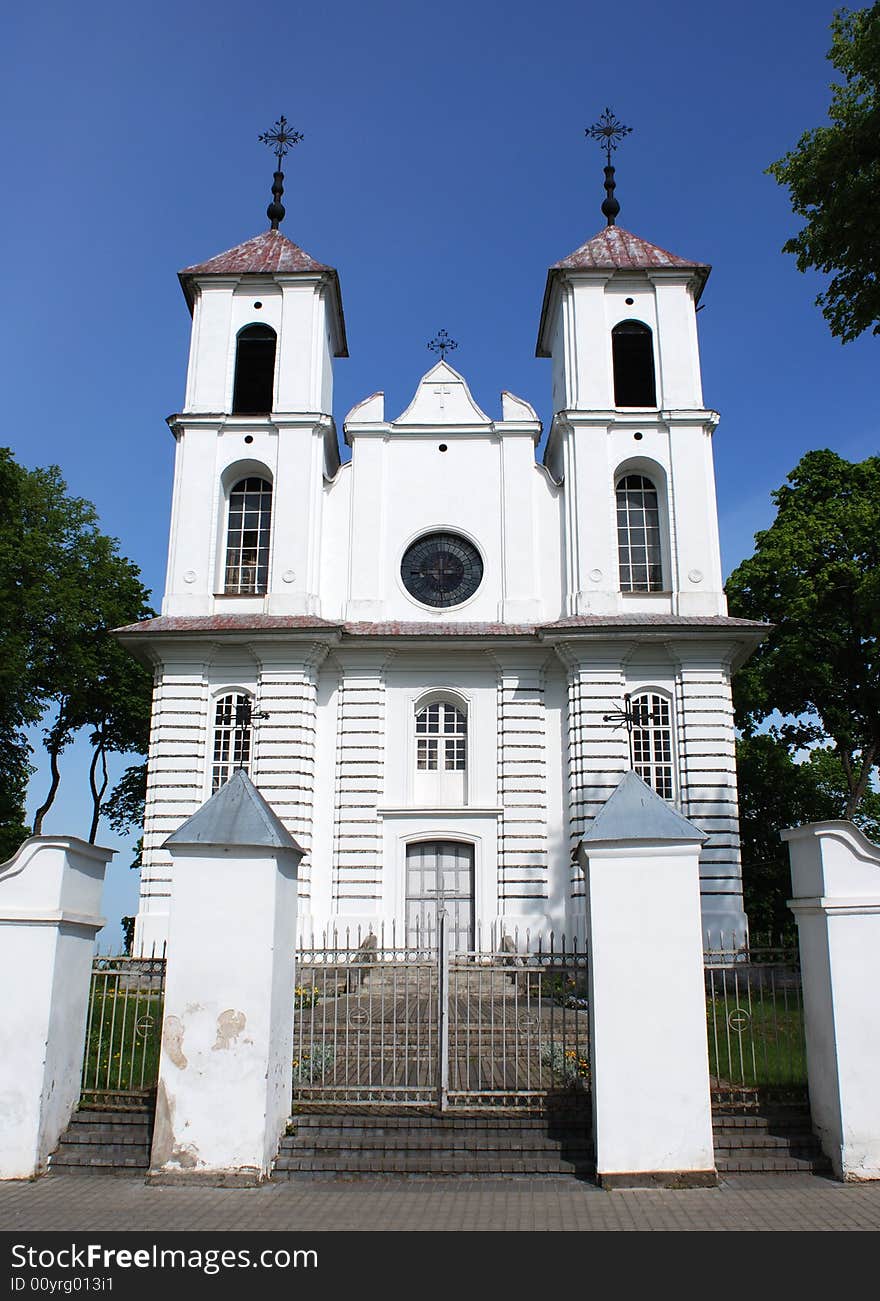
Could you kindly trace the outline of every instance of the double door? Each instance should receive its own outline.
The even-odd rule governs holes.
[[[460,953],[472,951],[474,947],[474,846],[452,841],[426,841],[410,845],[407,850],[406,875],[406,931],[407,945],[412,948],[432,947],[436,944],[438,912],[442,909],[446,910],[450,951]]]

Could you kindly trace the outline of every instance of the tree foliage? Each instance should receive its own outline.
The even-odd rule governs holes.
[[[817,300],[833,334],[847,343],[869,328],[880,334],[880,0],[871,6],[858,11],[838,10],[831,23],[832,45],[827,57],[844,79],[831,85],[830,124],[805,132],[794,149],[767,169],[779,183],[789,188],[794,213],[806,220],[802,230],[782,247],[795,255],[800,272],[812,268],[832,276]]]
[[[93,811],[89,838],[95,837],[107,781],[106,756],[112,752],[143,751],[146,746],[151,688],[150,675],[119,646],[108,630],[152,614],[137,567],[119,554],[117,541],[101,533],[93,504],[71,495],[57,467],[29,471],[17,464],[7,449],[0,449],[0,738],[5,756],[0,762],[0,845],[11,852],[27,832],[22,825],[30,752],[24,729],[41,720],[50,769],[50,786],[35,818],[34,831],[38,834],[59,786],[61,755],[79,731],[86,728],[93,750],[90,780]]]
[[[756,534],[756,552],[732,573],[726,584],[731,614],[771,622],[775,628],[735,679],[734,696],[738,724],[748,736],[778,712],[783,717],[774,729],[791,753],[830,743],[844,780],[847,799],[841,816],[852,818],[863,802],[880,754],[880,456],[854,464],[827,450],[808,452],[773,496],[778,512],[770,528]]]
[[[789,854],[778,833],[785,827],[845,817],[849,793],[844,770],[832,748],[815,748],[803,762],[795,762],[781,738],[769,732],[740,737],[737,742],[737,764],[744,901],[753,934],[779,935],[793,927],[793,917],[786,903],[791,894]],[[880,793],[868,790],[854,819],[871,839],[880,839]]]

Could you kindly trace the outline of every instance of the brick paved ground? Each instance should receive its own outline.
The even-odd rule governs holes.
[[[0,1231],[85,1230],[197,1231],[334,1230],[445,1230],[449,1231],[620,1230],[800,1230],[805,1231],[880,1230],[880,1184],[844,1185],[811,1176],[733,1176],[716,1189],[671,1191],[641,1190],[606,1192],[574,1180],[432,1180],[296,1181],[251,1190],[230,1189],[147,1187],[140,1177],[54,1175],[32,1182],[0,1183]]]

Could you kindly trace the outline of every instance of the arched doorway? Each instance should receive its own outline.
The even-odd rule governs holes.
[[[468,952],[474,949],[474,845],[453,841],[433,840],[413,843],[407,847],[406,874],[406,941],[410,948],[436,944],[438,911],[443,908],[447,911],[450,952]]]

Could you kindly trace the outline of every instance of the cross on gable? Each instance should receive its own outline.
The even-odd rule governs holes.
[[[444,400],[445,396],[451,395],[451,390],[448,386],[440,385],[432,390],[435,396],[439,397],[439,404],[441,409],[445,409],[445,404]]]

